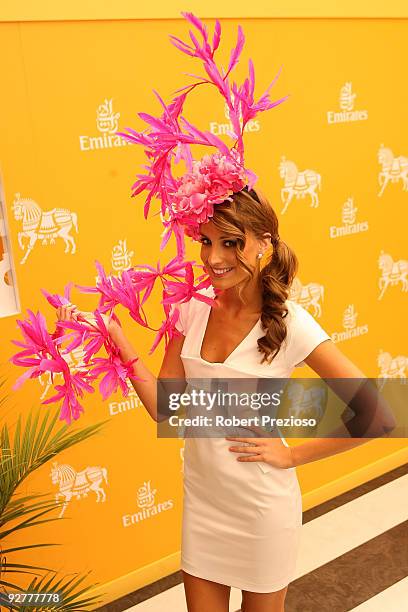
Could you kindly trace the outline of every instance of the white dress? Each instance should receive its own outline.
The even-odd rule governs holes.
[[[184,494],[181,568],[191,575],[244,590],[262,593],[277,591],[288,585],[294,576],[302,518],[301,494],[295,468],[286,469],[276,468],[264,462],[237,462],[239,454],[228,450],[234,443],[223,438],[186,438],[184,456]],[[193,299],[187,303],[179,305],[180,317],[175,327],[186,336],[181,353],[187,380],[201,378],[289,378],[295,366],[301,363],[316,346],[330,337],[307,311],[293,301],[286,301],[289,311],[285,320],[288,327],[288,335],[277,357],[269,364],[260,364],[262,356],[257,349],[257,338],[264,336],[260,320],[223,363],[210,363],[201,358],[201,347],[211,309],[209,305]],[[211,287],[205,292],[213,298],[214,293]]]

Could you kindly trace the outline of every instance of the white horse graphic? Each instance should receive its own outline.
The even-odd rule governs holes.
[[[88,467],[84,470],[80,472],[76,472],[70,465],[62,465],[56,462],[52,463],[51,478],[53,484],[58,484],[59,490],[55,497],[57,503],[61,496],[64,500],[59,517],[62,517],[69,503],[74,496],[78,499],[82,497],[87,497],[89,490],[95,491],[97,497],[95,502],[106,502],[106,496],[105,492],[101,485],[104,480],[107,485],[107,470],[103,467]]]
[[[293,300],[308,310],[311,306],[314,310],[313,315],[320,318],[322,312],[320,301],[323,301],[324,295],[324,286],[317,283],[310,283],[306,285],[302,285],[301,281],[297,278],[295,278],[290,288],[289,299]]]
[[[318,422],[323,418],[325,405],[327,400],[327,394],[324,388],[317,386],[305,389],[302,384],[297,382],[290,385],[288,392],[288,396],[291,401],[290,415],[296,418],[314,418]]]
[[[381,187],[378,197],[381,197],[390,179],[392,183],[396,183],[401,179],[403,183],[403,189],[404,191],[408,190],[408,158],[403,156],[395,157],[391,149],[386,147],[382,144],[378,152],[378,162],[381,164],[382,168],[378,176],[379,183]]]
[[[378,264],[382,274],[379,280],[379,287],[381,292],[378,299],[381,300],[386,290],[389,285],[394,286],[401,282],[402,286],[402,291],[408,291],[408,281],[407,277],[408,273],[408,260],[404,260],[402,259],[394,262],[392,256],[381,251],[378,261]]]
[[[281,190],[281,199],[285,206],[280,214],[284,214],[294,196],[297,198],[295,199],[304,198],[307,193],[311,196],[311,207],[316,208],[319,206],[319,199],[315,189],[321,189],[321,176],[315,171],[309,169],[299,172],[296,165],[293,161],[286,160],[283,156],[279,166],[280,178],[284,178],[284,186]]]
[[[77,214],[66,209],[56,208],[50,211],[43,211],[37,203],[31,199],[22,199],[18,192],[11,208],[17,221],[22,220],[23,226],[23,231],[18,233],[18,240],[20,248],[24,251],[25,247],[23,242],[23,238],[28,238],[29,240],[27,251],[20,263],[24,264],[39,238],[43,245],[51,244],[55,244],[55,238],[59,237],[63,239],[65,244],[65,253],[75,254],[76,250],[76,246],[74,238],[69,234],[73,226],[78,234]]]
[[[408,357],[401,355],[399,355],[393,358],[390,353],[380,350],[377,360],[377,364],[380,369],[379,378],[383,380],[379,386],[382,388],[385,384],[387,378],[401,378],[405,384],[406,380],[406,369],[408,366]]]

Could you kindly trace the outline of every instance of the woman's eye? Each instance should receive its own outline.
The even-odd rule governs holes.
[[[235,240],[224,240],[223,243],[224,246],[228,248],[235,247],[237,243]],[[207,238],[202,237],[202,238],[198,239],[201,244],[206,246],[211,245],[211,241]]]

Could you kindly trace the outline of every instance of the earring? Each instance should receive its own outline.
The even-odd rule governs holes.
[[[261,259],[263,257],[263,253],[261,252],[259,253],[258,254],[258,259]]]

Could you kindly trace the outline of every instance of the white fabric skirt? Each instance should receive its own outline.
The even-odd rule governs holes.
[[[192,575],[247,591],[263,593],[278,591],[288,585],[294,577],[302,519],[302,507],[301,494],[295,468],[281,469],[264,464],[267,469],[260,469],[260,463],[237,462],[239,454],[228,451],[229,446],[238,444],[221,438],[186,438],[184,458],[184,506],[182,536],[182,569]]]

